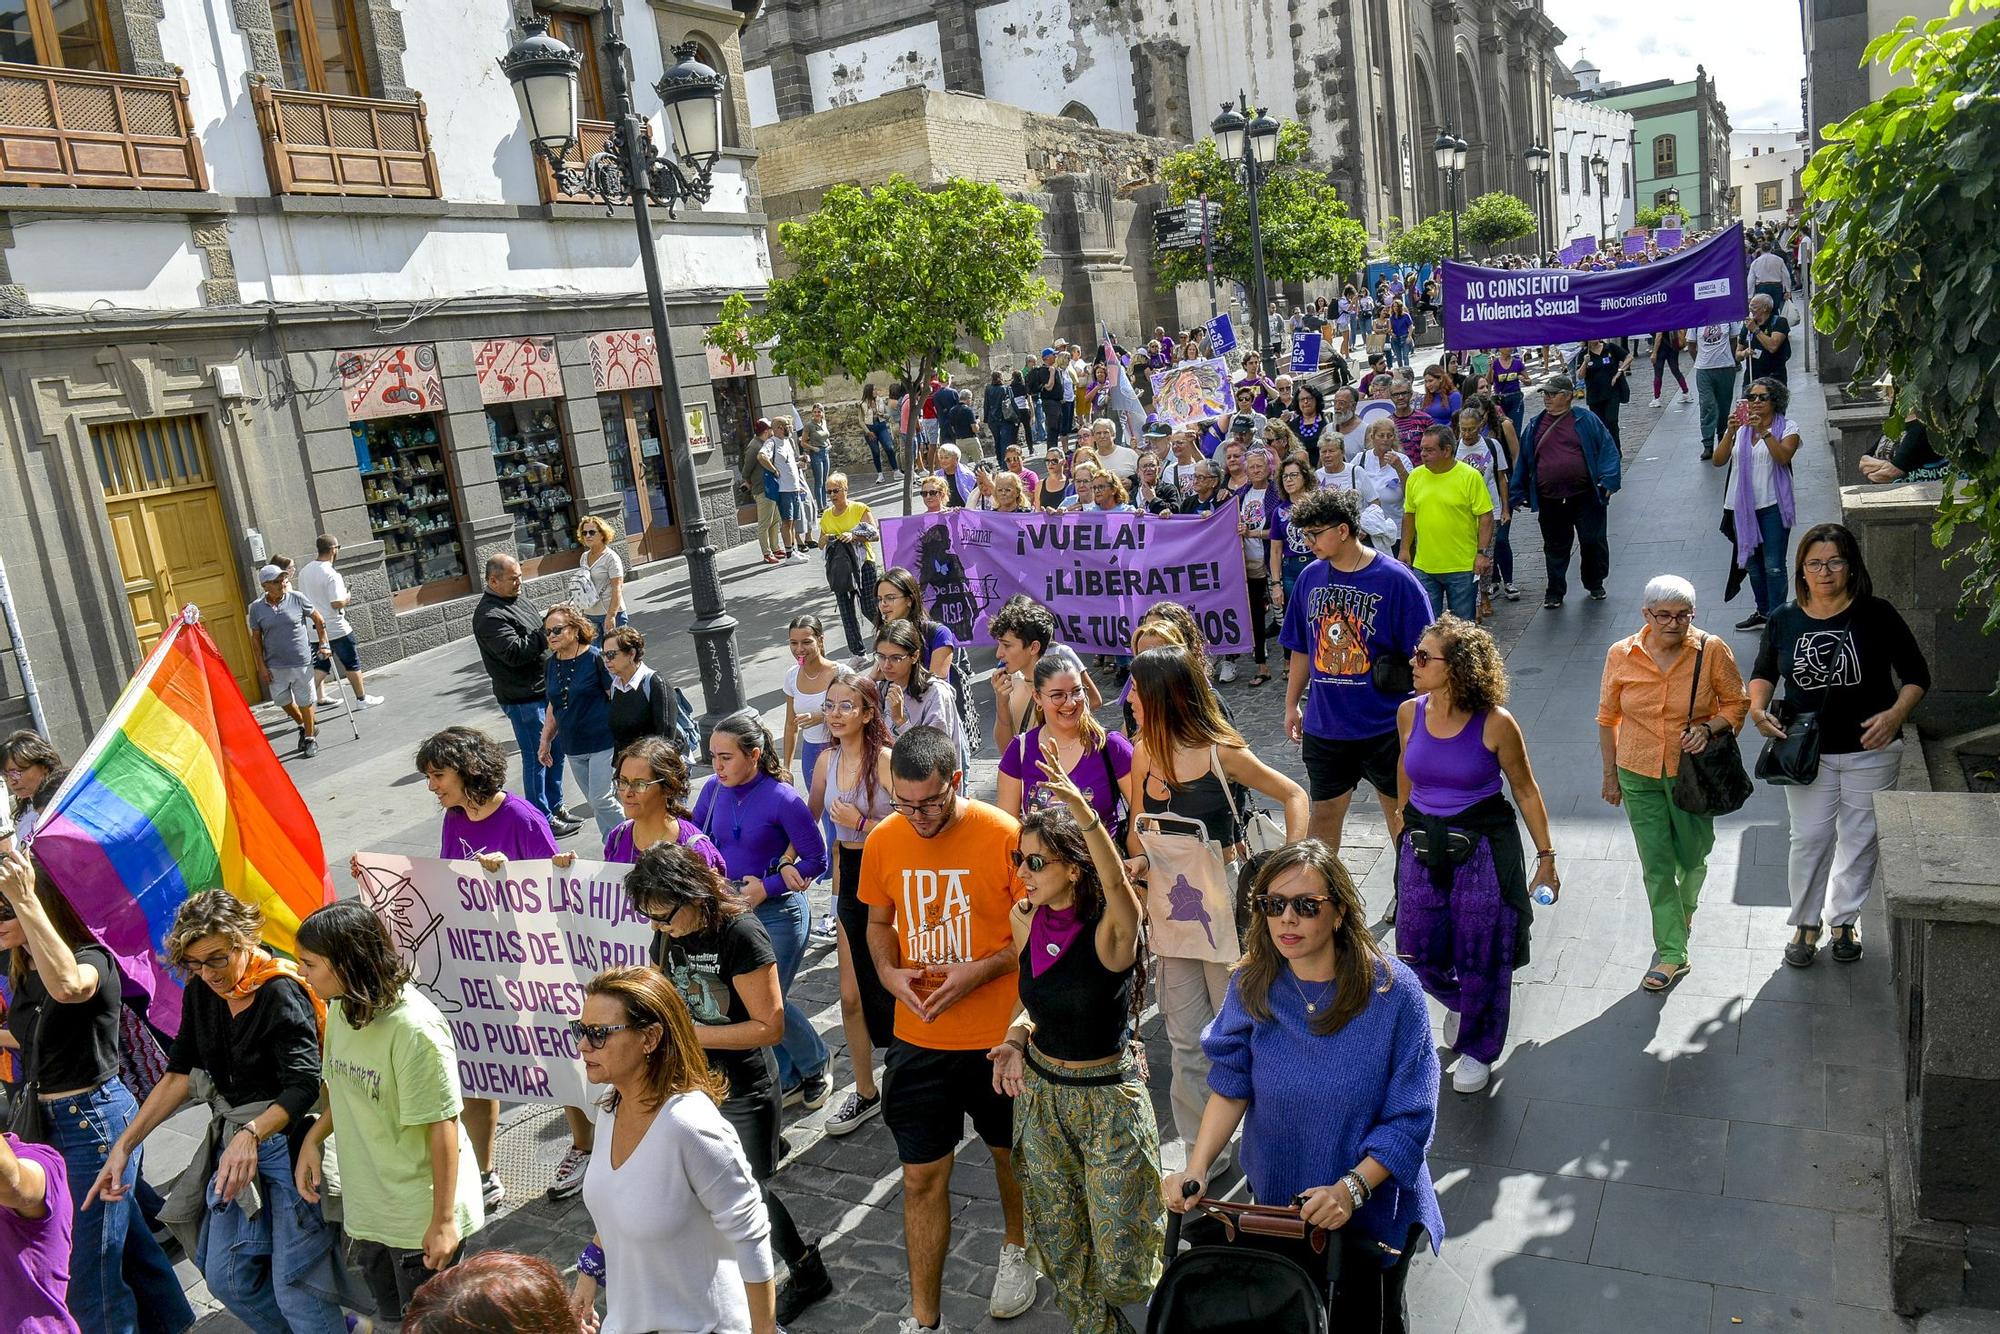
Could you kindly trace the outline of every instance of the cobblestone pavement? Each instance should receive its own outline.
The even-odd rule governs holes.
[[[1715,531],[1722,477],[1698,461],[1694,405],[1649,408],[1637,393],[1625,419],[1626,488],[1613,503],[1610,599],[1541,610],[1542,554],[1532,515],[1513,528],[1522,600],[1499,603],[1491,626],[1508,654],[1514,701],[1553,820],[1566,883],[1562,902],[1536,914],[1534,962],[1516,974],[1510,1039],[1487,1092],[1469,1098],[1444,1090],[1431,1160],[1450,1234],[1440,1256],[1420,1256],[1411,1277],[1412,1328],[1421,1331],[1837,1331],[1852,1334],[1907,1328],[1888,1312],[1881,1130],[1898,1096],[1888,962],[1878,905],[1862,919],[1869,955],[1855,966],[1783,967],[1785,806],[1769,789],[1721,825],[1688,978],[1664,999],[1634,989],[1651,956],[1646,904],[1624,819],[1599,801],[1593,701],[1605,645],[1636,627],[1638,591],[1653,573],[1688,575],[1707,598],[1700,623],[1721,634],[1747,607],[1719,601],[1727,550]],[[389,704],[362,716],[359,745],[330,729],[319,759],[289,764],[321,819],[330,860],[341,865],[354,848],[433,853],[436,814],[408,760],[415,738],[434,725],[465,720],[507,735],[470,644],[456,644],[370,675]],[[897,1162],[880,1120],[841,1140],[822,1136],[823,1111],[789,1121],[790,1154],[776,1184],[808,1236],[819,1238],[839,1291],[791,1326],[799,1334],[881,1334],[907,1310]],[[515,1109],[504,1122],[499,1157],[510,1201],[474,1244],[539,1252],[567,1270],[592,1227],[580,1200],[554,1204],[540,1194],[565,1143],[560,1117],[544,1109]],[[834,616],[816,564],[765,569],[750,546],[722,557],[752,702],[782,719],[783,627],[802,608]],[[944,1310],[953,1330],[1062,1330],[1047,1288],[1027,1316],[995,1323],[984,1312],[1001,1242],[993,1170],[976,1141],[960,1152]],[[685,588],[669,577],[634,584],[634,616],[668,675],[685,681],[693,668]],[[1803,384],[1792,403],[1808,444],[1798,463],[1800,525],[1833,516],[1836,501],[1817,385]],[[1297,776],[1297,751],[1281,737],[1282,685],[1247,688],[1248,673],[1225,693],[1258,753]],[[849,1074],[841,1035],[833,951],[814,947],[794,993],[834,1050],[835,1106]],[[1344,855],[1379,916],[1391,878],[1379,808],[1356,802]],[[187,1155],[183,1122],[162,1130],[147,1175],[160,1177]],[[1164,1040],[1155,1017],[1148,1026],[1157,1114],[1166,1124]],[[974,791],[992,791],[991,745],[974,762]],[[862,488],[863,498],[892,514],[887,488]],[[1730,637],[1746,667],[1754,640]],[[234,1327],[218,1313],[203,1328]]]

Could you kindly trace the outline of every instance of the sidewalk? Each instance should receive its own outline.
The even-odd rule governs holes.
[[[1623,1327],[1655,1334],[1761,1331],[1872,1334],[1909,1328],[1888,1313],[1880,1129],[1899,1098],[1887,952],[1879,907],[1864,916],[1865,960],[1798,971],[1783,966],[1786,837],[1783,798],[1766,787],[1721,826],[1687,978],[1664,999],[1635,990],[1652,953],[1646,904],[1623,815],[1599,800],[1594,705],[1605,646],[1638,626],[1638,593],[1652,574],[1682,572],[1701,590],[1701,625],[1728,638],[1746,669],[1756,641],[1728,630],[1748,604],[1720,602],[1728,550],[1716,532],[1723,475],[1699,461],[1694,405],[1649,410],[1642,396],[1625,410],[1626,484],[1613,503],[1611,598],[1543,612],[1541,548],[1532,515],[1514,526],[1522,601],[1500,604],[1494,623],[1562,857],[1564,900],[1536,914],[1534,962],[1515,978],[1511,1040],[1484,1095],[1443,1094],[1431,1160],[1450,1233],[1441,1256],[1419,1256],[1410,1283],[1412,1329],[1583,1334]],[[422,734],[455,721],[507,735],[470,642],[461,642],[370,674],[387,705],[360,715],[361,745],[337,722],[315,760],[287,762],[322,824],[329,862],[341,867],[355,848],[433,854],[438,814],[409,758]],[[887,1131],[873,1124],[840,1141],[822,1137],[823,1111],[790,1120],[791,1152],[775,1184],[809,1237],[820,1238],[839,1292],[790,1327],[799,1334],[891,1332],[906,1307],[898,1175]],[[567,1270],[591,1229],[580,1199],[556,1205],[539,1196],[567,1139],[553,1110],[516,1108],[505,1121],[498,1155],[509,1202],[474,1244],[534,1250]],[[782,721],[785,622],[804,609],[835,620],[818,562],[766,569],[752,546],[721,554],[751,702]],[[953,1329],[1051,1334],[1065,1327],[1047,1294],[1021,1319],[994,1323],[984,1312],[1000,1241],[991,1167],[976,1144],[961,1153],[944,1311]],[[677,573],[634,585],[634,621],[649,637],[649,661],[683,683],[694,670],[684,583]],[[1793,414],[1807,443],[1797,466],[1800,526],[1836,515],[1818,386],[1799,384]],[[812,948],[794,993],[835,1052],[833,1106],[848,1079],[832,950]],[[1297,752],[1281,739],[1282,688],[1238,684],[1224,688],[1247,737],[1264,758],[1297,777]],[[1391,871],[1378,807],[1357,801],[1344,854],[1378,916],[1387,903]],[[1165,1042],[1155,1016],[1147,1026],[1157,1113],[1165,1122]],[[973,791],[992,791],[991,745],[974,760]],[[886,486],[862,494],[884,517],[900,511]],[[157,1180],[173,1156],[158,1136],[146,1170]],[[974,650],[977,676],[992,664],[989,650]],[[219,1314],[204,1329],[236,1328]]]

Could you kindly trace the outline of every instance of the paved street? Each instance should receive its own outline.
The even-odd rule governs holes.
[[[1651,957],[1647,906],[1623,815],[1599,800],[1594,702],[1605,645],[1636,627],[1638,594],[1649,576],[1671,571],[1692,577],[1704,598],[1699,624],[1728,635],[1746,669],[1756,641],[1726,629],[1748,611],[1748,593],[1721,604],[1728,549],[1715,531],[1723,476],[1698,461],[1694,405],[1648,409],[1641,391],[1626,412],[1626,486],[1613,503],[1611,598],[1542,611],[1540,547],[1531,516],[1514,527],[1522,602],[1502,605],[1496,625],[1562,857],[1563,901],[1536,914],[1533,963],[1516,975],[1510,1041],[1483,1095],[1444,1093],[1431,1160],[1450,1234],[1440,1255],[1419,1258],[1410,1284],[1416,1331],[1806,1331],[1859,1334],[1907,1328],[1888,1312],[1881,1128],[1899,1098],[1888,954],[1879,907],[1863,917],[1864,961],[1797,971],[1783,966],[1786,832],[1783,797],[1767,787],[1721,825],[1687,978],[1663,1000],[1635,989]],[[320,819],[330,862],[341,866],[355,849],[432,854],[438,815],[409,759],[419,736],[452,721],[507,733],[468,640],[369,675],[388,705],[359,716],[358,744],[340,719],[323,726],[320,757],[289,765]],[[819,1113],[792,1123],[792,1154],[776,1184],[809,1236],[819,1235],[841,1292],[792,1326],[803,1334],[891,1331],[905,1308],[899,1191],[891,1138],[878,1122],[841,1141],[820,1137]],[[766,569],[748,544],[725,554],[723,569],[753,703],[782,721],[783,624],[803,608],[834,618],[817,563]],[[515,1112],[501,1135],[510,1207],[475,1242],[541,1252],[568,1268],[590,1227],[580,1200],[556,1206],[539,1196],[563,1144],[560,1118],[540,1110]],[[953,1329],[997,1329],[984,1310],[999,1245],[992,1173],[976,1143],[963,1153],[945,1309]],[[636,584],[633,611],[657,667],[684,683],[693,668],[686,595],[678,579]],[[1797,464],[1800,527],[1836,516],[1818,385],[1799,383],[1792,409],[1807,444]],[[1282,687],[1249,688],[1226,688],[1238,719],[1262,756],[1297,774],[1297,754],[1281,740]],[[1390,891],[1380,815],[1372,802],[1357,802],[1346,856],[1378,914]],[[833,953],[814,950],[797,994],[831,1045],[841,1043]],[[1039,1333],[1063,1328],[1046,1291],[1033,1311],[1005,1327]],[[166,1130],[147,1174],[163,1176],[187,1150]],[[1149,1030],[1161,1119],[1167,1063],[1156,1017]],[[975,791],[991,792],[991,747],[975,764]]]

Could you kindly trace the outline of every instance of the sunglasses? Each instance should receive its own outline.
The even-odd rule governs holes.
[[[1746,402],[1769,402],[1773,398],[1769,393],[1750,393],[1745,396]]]
[[[609,1025],[595,1025],[572,1019],[565,1027],[580,1047],[591,1049],[602,1048],[614,1034],[626,1031],[637,1031],[654,1026],[652,1022]]]
[[[1426,667],[1435,661],[1441,661],[1441,656],[1433,654],[1425,650],[1417,649],[1411,655],[1411,662],[1418,667]]]
[[[1050,866],[1057,864],[1056,859],[1040,853],[1024,854],[1019,849],[1010,850],[1010,858],[1015,869],[1025,869],[1033,873],[1039,874]]]
[[[1300,918],[1307,920],[1316,919],[1326,907],[1335,901],[1328,895],[1283,895],[1265,894],[1253,897],[1252,906],[1256,911],[1267,918],[1275,919],[1283,917],[1288,911],[1295,911]]]

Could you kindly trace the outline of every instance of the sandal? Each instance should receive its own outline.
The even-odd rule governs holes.
[[[1817,941],[1818,930],[1814,929],[1809,937],[1802,928],[1798,935],[1784,947],[1784,960],[1789,965],[1800,968],[1809,967],[1814,960],[1818,949]]]
[[[1833,927],[1833,939],[1830,949],[1833,958],[1836,962],[1847,963],[1855,962],[1861,959],[1863,953],[1856,927],[1851,924]]]
[[[1642,976],[1641,987],[1648,992],[1661,993],[1668,991],[1690,970],[1690,965],[1673,966],[1664,964],[1648,971]],[[1669,967],[1674,971],[1668,972]]]
[[[1272,678],[1268,670],[1261,670],[1247,683],[1250,688],[1258,687],[1269,682]]]

